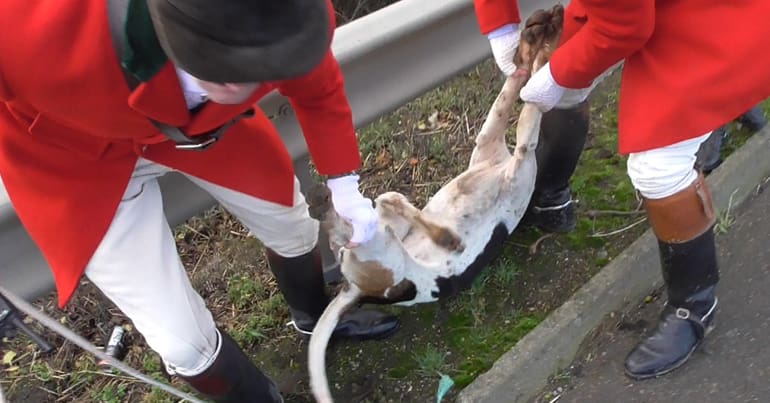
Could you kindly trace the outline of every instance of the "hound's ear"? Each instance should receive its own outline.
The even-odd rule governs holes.
[[[417,290],[415,285],[412,281],[404,279],[400,282],[392,287],[389,287],[385,292],[385,297],[390,303],[394,303],[413,300],[417,295]]]

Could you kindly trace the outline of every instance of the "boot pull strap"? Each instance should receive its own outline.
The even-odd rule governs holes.
[[[715,213],[713,204],[713,200],[709,191],[705,183],[705,178],[700,172],[697,180],[696,178],[695,185],[696,194],[701,201],[702,206],[705,216],[713,219],[715,217]]]
[[[688,187],[668,197],[657,199],[644,198],[644,205],[650,224],[658,239],[666,243],[683,243],[694,239],[711,229],[716,219],[714,212],[713,201],[708,187],[700,173],[696,180]]]

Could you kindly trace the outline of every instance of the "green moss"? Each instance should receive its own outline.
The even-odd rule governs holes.
[[[481,327],[475,328],[463,327],[455,328],[450,330],[449,344],[461,358],[453,372],[453,378],[459,387],[464,387],[479,375],[489,369],[498,358],[512,347],[521,338],[540,323],[542,317],[534,315],[516,317],[492,327]]]
[[[498,259],[488,271],[491,275],[494,282],[500,286],[513,286],[520,273],[521,268],[519,266],[510,256],[503,256],[499,259]]]
[[[257,280],[255,277],[256,276],[240,273],[231,278],[228,284],[228,295],[232,303],[238,308],[243,308],[252,304],[265,293],[265,289],[262,283]]]
[[[103,386],[101,390],[96,389],[91,391],[91,397],[96,401],[104,403],[116,403],[123,402],[126,395],[127,390],[127,386],[124,384],[118,384],[110,383]]]
[[[413,353],[412,358],[416,363],[418,373],[424,376],[433,376],[442,372],[445,368],[447,364],[447,357],[448,353],[442,349],[436,347],[431,344],[429,344],[419,351],[415,353]]]
[[[161,366],[162,364],[158,355],[156,354],[145,354],[142,358],[142,367],[146,373],[156,373],[161,371]]]

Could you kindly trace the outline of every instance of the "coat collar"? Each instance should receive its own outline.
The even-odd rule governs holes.
[[[159,43],[148,10],[146,0],[131,0],[126,19],[126,33],[122,63],[123,67],[138,80],[139,84],[129,96],[128,103],[136,111],[152,119],[180,128],[189,135],[200,134],[216,128],[251,107],[259,97],[258,91],[244,103],[239,105],[222,105],[207,101],[197,113],[191,114],[186,105],[179,78],[173,64],[169,60]]]
[[[236,116],[253,107],[264,91],[257,90],[251,97],[242,104],[234,105],[225,105],[207,101],[196,113],[192,114],[187,108],[176,71],[172,63],[167,63],[160,71],[148,81],[142,83],[129,95],[128,102],[133,109],[149,118],[178,127],[188,135],[196,135],[215,129]]]
[[[131,0],[128,5],[125,24],[124,48],[121,63],[123,67],[138,80],[142,82],[147,81],[157,74],[168,63],[168,58],[159,43],[152,22],[147,5],[146,0]]]
[[[150,118],[175,126],[183,126],[189,123],[190,114],[186,106],[179,81],[173,66],[169,61],[158,41],[156,35],[147,6],[146,0],[131,0],[128,5],[125,27],[124,48],[121,63],[123,69],[137,80],[138,86],[134,88],[128,99],[128,105],[138,112]]]
[[[166,63],[164,67],[155,75],[147,81],[141,83],[130,95],[128,99],[129,106],[138,112],[150,118],[173,126],[180,127],[188,125],[191,119],[191,114],[187,108],[179,81],[172,63]]]

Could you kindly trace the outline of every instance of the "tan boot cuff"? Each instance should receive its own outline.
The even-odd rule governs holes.
[[[652,228],[659,240],[670,243],[682,243],[695,238],[711,228],[715,221],[715,215],[712,197],[702,174],[699,174],[697,179],[685,189],[671,196],[661,199],[644,199],[644,205]]]

